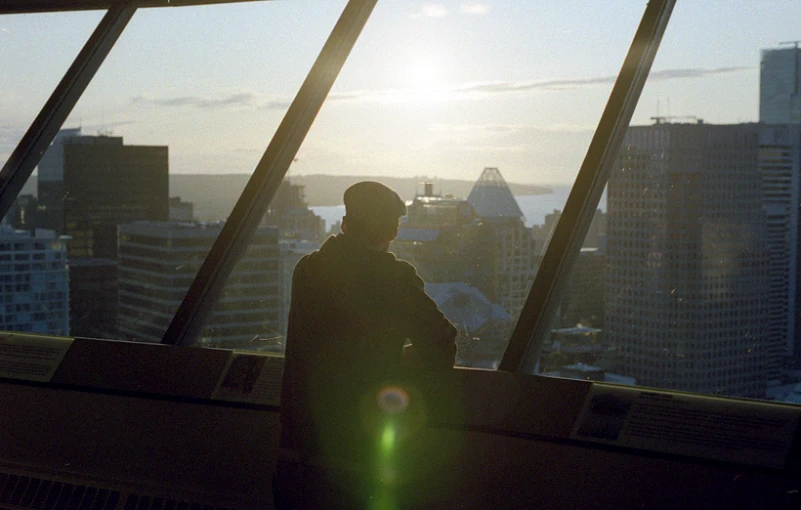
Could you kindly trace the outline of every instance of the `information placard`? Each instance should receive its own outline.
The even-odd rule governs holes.
[[[801,409],[795,407],[748,401],[628,388],[612,387],[594,384],[571,433],[572,438],[585,441],[598,442],[651,451],[662,452],[774,468],[784,468],[801,413]]]
[[[216,387],[212,395],[212,399],[268,405],[279,405],[281,384],[283,368],[283,356],[276,354],[268,354],[233,351],[230,356]]]
[[[2,333],[0,337],[0,377],[45,382],[50,380],[72,344],[73,338],[7,333]]]

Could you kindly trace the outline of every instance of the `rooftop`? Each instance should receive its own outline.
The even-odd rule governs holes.
[[[502,176],[498,168],[486,167],[472,189],[468,197],[469,204],[475,209],[479,216],[486,220],[519,219],[525,218],[511,191]]]

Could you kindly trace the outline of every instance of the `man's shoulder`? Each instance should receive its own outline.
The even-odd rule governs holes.
[[[398,279],[400,283],[409,282],[422,285],[422,281],[418,275],[416,268],[410,263],[404,260],[396,258],[393,253],[387,253],[387,264],[392,267],[392,272]]]
[[[417,275],[416,269],[413,265],[406,261],[401,259],[396,258],[392,253],[392,262],[401,276],[405,276],[408,277]]]
[[[308,265],[310,261],[317,252],[318,251],[308,253],[302,256],[295,265],[294,270],[296,272],[304,269]]]

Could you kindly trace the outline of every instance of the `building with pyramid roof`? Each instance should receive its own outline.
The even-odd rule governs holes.
[[[468,196],[468,202],[485,221],[525,220],[524,215],[500,172],[498,168],[492,167],[486,167]]]
[[[538,266],[538,252],[535,239],[524,223],[524,216],[521,210],[498,168],[488,166],[483,171],[468,197],[468,202],[476,212],[485,228],[491,236],[494,249],[492,269],[487,283],[490,288],[486,292],[490,298],[501,304],[513,317],[517,317],[524,303]]]

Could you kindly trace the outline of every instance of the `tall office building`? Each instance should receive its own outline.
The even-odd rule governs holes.
[[[60,131],[53,143],[40,160],[38,174],[39,221],[41,226],[72,237],[66,246],[69,259],[90,257],[117,259],[117,224],[140,220],[165,221],[169,219],[168,175],[168,148],[164,146],[124,146],[122,137],[80,135],[80,128]]]
[[[20,331],[69,336],[69,285],[64,240],[56,237],[53,231],[38,229],[32,234],[26,231],[17,231],[5,226],[0,228],[0,330]]]
[[[801,346],[797,339],[801,326],[801,317],[799,311],[799,251],[801,239],[799,235],[799,210],[801,206],[801,124],[764,125],[760,127],[758,163],[762,179],[763,201],[767,217],[770,303],[769,308],[769,330],[778,355],[788,358],[789,366],[798,366],[801,362]]]
[[[157,342],[161,339],[222,227],[222,223],[210,224],[142,221],[120,225],[119,263],[118,267],[119,295],[118,327],[121,334],[131,340]],[[201,345],[237,348],[270,348],[279,344],[279,258],[278,233],[275,228],[260,227],[255,234],[249,247],[229,278],[219,301],[204,327],[200,341]]]
[[[791,47],[763,50],[761,56],[760,89],[760,122],[771,124],[801,124],[801,48],[797,46]]]
[[[762,205],[761,181],[757,163],[759,125],[661,124],[631,127],[626,134],[617,165],[608,183],[608,255],[605,322],[608,340],[622,351],[622,371],[643,385],[707,393],[764,398],[767,380],[780,362],[768,331],[768,254],[766,213]]]
[[[771,330],[774,337],[782,340],[780,348],[787,357],[788,365],[793,368],[801,368],[801,312],[798,308],[801,301],[801,286],[798,279],[800,273],[799,244],[801,226],[799,218],[801,180],[799,176],[799,125],[801,121],[801,51],[797,43],[790,47],[763,50],[761,57],[760,90],[760,121],[765,125],[760,135],[760,165],[764,178],[765,206],[768,214],[771,270]]]
[[[600,248],[602,251],[605,247],[606,225],[606,213],[600,209],[597,209],[593,217],[583,243],[582,248]],[[554,210],[553,213],[546,215],[544,224],[540,225],[534,225],[532,228],[532,234],[537,241],[541,246],[545,244],[552,233],[562,213],[560,210]]]
[[[537,270],[537,244],[531,230],[524,225],[524,216],[498,168],[489,167],[484,169],[471,191],[467,200],[488,230],[493,233],[491,241],[495,248],[493,273],[494,291],[487,296],[497,297],[497,301],[514,317],[518,315],[524,304]]]
[[[117,264],[115,260],[96,258],[84,258],[69,260],[70,312],[70,336],[94,338],[117,338]]]

